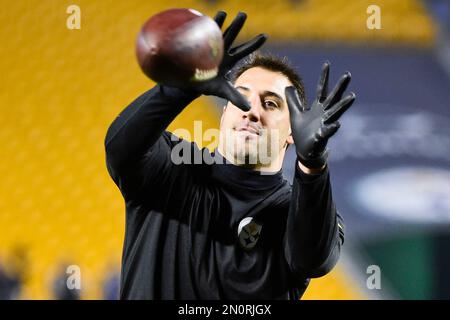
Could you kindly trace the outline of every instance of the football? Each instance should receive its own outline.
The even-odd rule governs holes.
[[[176,8],[163,11],[153,16],[144,23],[137,37],[136,50],[137,60],[144,74],[157,83],[173,86],[188,86],[194,82],[205,81],[215,77],[223,57],[223,42],[222,33],[219,27],[213,19],[193,9]]]

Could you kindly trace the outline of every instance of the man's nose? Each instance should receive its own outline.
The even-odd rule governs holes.
[[[251,95],[248,99],[251,107],[250,111],[244,112],[244,118],[248,117],[250,121],[259,121],[260,118],[261,106],[262,108],[260,99],[258,95],[254,94],[255,95]]]

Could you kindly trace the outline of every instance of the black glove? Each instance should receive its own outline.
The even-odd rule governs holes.
[[[235,105],[245,111],[250,110],[249,102],[235,89],[233,85],[226,77],[227,75],[236,64],[240,60],[251,53],[255,51],[263,45],[267,38],[266,34],[261,34],[249,41],[233,48],[231,46],[244,24],[247,17],[245,13],[239,12],[229,27],[223,32],[224,50],[224,54],[223,59],[219,67],[218,74],[215,78],[206,81],[198,82],[191,86],[190,89],[198,94],[211,95],[220,97],[230,101]],[[220,28],[221,28],[226,18],[227,14],[220,10],[216,15],[214,19]]]
[[[356,96],[353,92],[343,98],[342,97],[350,81],[351,77],[350,73],[346,72],[340,79],[338,83],[330,94],[328,94],[329,62],[325,62],[322,69],[322,73],[317,88],[317,97],[309,108],[306,108],[298,96],[297,90],[291,86],[285,89],[286,98],[289,109],[292,134],[298,158],[301,163],[305,166],[312,169],[322,168],[326,162],[328,154],[326,146],[328,140],[340,127],[338,120],[343,113],[353,104]]]

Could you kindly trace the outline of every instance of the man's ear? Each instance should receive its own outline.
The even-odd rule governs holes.
[[[292,132],[287,138],[286,142],[290,145],[294,143],[293,137],[292,136]]]
[[[287,136],[286,143],[289,145],[294,144],[294,141],[292,135],[292,131],[291,129],[288,138]]]
[[[223,110],[220,120],[220,125],[221,127],[222,123],[224,117],[224,114],[226,110],[227,106],[227,104],[225,104],[223,108]]]

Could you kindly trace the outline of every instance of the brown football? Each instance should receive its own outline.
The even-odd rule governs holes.
[[[158,83],[174,86],[185,86],[197,81],[209,80],[217,75],[218,69],[223,57],[223,43],[222,32],[214,20],[196,10],[178,8],[164,11],[152,16],[143,26],[137,38],[136,49],[137,58],[142,71],[150,78]]]

